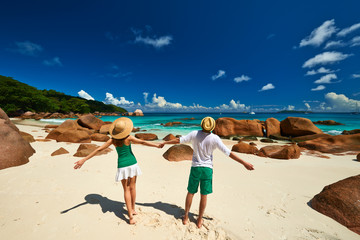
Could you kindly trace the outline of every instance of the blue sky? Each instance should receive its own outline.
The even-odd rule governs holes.
[[[7,1],[1,4],[0,27],[0,73],[41,89],[53,89],[72,95],[116,104],[130,110],[141,108],[144,112],[155,111],[199,111],[240,112],[252,110],[257,111],[301,110],[324,111],[354,111],[357,103],[360,107],[360,0],[328,1],[168,1],[40,1]]]

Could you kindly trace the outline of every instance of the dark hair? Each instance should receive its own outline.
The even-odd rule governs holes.
[[[128,138],[130,135],[126,136],[125,138],[119,139],[112,138],[113,142],[114,145],[117,146],[122,146],[124,144],[124,140]]]

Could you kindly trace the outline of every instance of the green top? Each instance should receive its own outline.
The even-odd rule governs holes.
[[[137,163],[137,161],[131,149],[131,145],[132,144],[128,145],[123,144],[122,146],[116,146],[116,148],[118,155],[118,168],[128,167]]]

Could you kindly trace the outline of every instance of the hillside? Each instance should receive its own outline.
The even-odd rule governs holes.
[[[88,100],[78,97],[70,96],[54,90],[41,90],[18,81],[10,77],[0,75],[0,107],[9,115],[16,115],[20,113],[28,111],[39,112],[54,112],[67,113],[71,112],[78,113],[92,113],[96,111],[103,112],[128,112],[124,109],[113,105],[108,105],[96,100]]]

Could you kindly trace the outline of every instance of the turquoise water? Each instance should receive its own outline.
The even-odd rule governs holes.
[[[223,114],[215,113],[145,113],[145,116],[141,117],[130,117],[134,123],[134,127],[139,127],[147,132],[156,134],[160,139],[170,133],[174,135],[185,135],[193,130],[197,130],[200,129],[200,122],[203,117],[210,116],[215,119],[222,117],[229,117],[237,119],[257,119],[264,121],[268,118],[273,117],[281,121],[290,116],[295,117],[302,117],[310,119],[311,121],[332,120],[343,124],[345,125],[333,126],[316,125],[324,132],[333,135],[338,135],[344,130],[360,129],[360,114],[356,115],[348,113],[311,113],[307,114],[295,113],[258,113],[253,115],[242,113],[221,113]],[[164,124],[168,122],[181,122],[184,124],[170,127],[161,126],[161,122]],[[40,121],[47,121],[45,122],[60,123],[66,120],[64,119],[49,119]],[[107,116],[100,118],[104,121],[113,121],[119,117]],[[191,118],[196,118],[193,120],[189,119]]]

